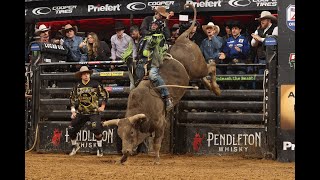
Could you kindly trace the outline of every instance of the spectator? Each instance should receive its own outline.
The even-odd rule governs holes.
[[[174,16],[174,15],[173,11],[170,11],[170,13],[166,12],[166,8],[162,6],[158,6],[158,7],[154,9],[155,14],[152,16],[148,16],[144,18],[140,28],[140,31],[142,36],[147,36],[145,35],[150,34],[150,31],[151,23],[159,19],[164,21],[164,25],[163,34],[164,34],[167,41],[170,41],[170,31],[168,25],[168,21],[170,18],[170,17]]]
[[[219,64],[220,62],[219,58],[219,54],[221,51],[222,46],[222,42],[221,37],[219,38],[218,39],[217,34],[219,34],[220,30],[219,26],[215,25],[214,24],[213,22],[209,22],[207,25],[203,25],[202,28],[205,33],[206,33],[207,37],[202,42],[200,46],[200,50],[201,50],[207,63],[207,64],[214,63]],[[217,67],[216,70],[216,74],[224,74],[223,69]]]
[[[51,43],[59,45],[63,45],[64,40],[63,42],[63,36],[60,31],[58,31],[53,35],[55,36],[51,39]]]
[[[62,35],[66,35],[65,36],[63,44],[68,50],[68,57],[67,61],[72,62],[83,62],[87,61],[87,57],[86,54],[82,53],[81,53],[79,45],[83,40],[83,38],[74,34],[76,34],[78,30],[77,26],[73,26],[70,24],[66,24],[68,25],[65,25],[61,32],[62,32]]]
[[[228,21],[224,23],[225,33],[225,35],[221,38],[223,38],[223,42],[224,42],[223,44],[224,46],[228,38],[232,36],[231,27],[231,26],[233,22],[233,20],[228,20]]]
[[[88,32],[87,38],[82,42],[81,42],[79,46],[82,51],[87,54],[88,60],[89,61],[105,61],[109,60],[109,59],[111,52],[109,47],[106,42],[102,41],[100,41],[96,33],[92,32],[90,32],[89,34]]]
[[[136,46],[135,46],[132,38],[123,31],[125,31],[125,27],[122,22],[116,22],[115,27],[116,34],[114,34],[111,38],[111,57],[112,61],[114,61],[119,60],[124,61],[124,55],[125,51],[130,53],[129,54],[133,53],[132,54],[133,57],[135,60],[137,52],[136,51]],[[114,65],[111,65],[111,68],[114,69]]]
[[[189,36],[190,40],[197,44],[200,48],[201,44],[201,42],[206,38],[205,35],[204,33],[203,35],[203,31],[199,31],[200,29],[200,23],[197,21],[196,20],[195,26],[191,31],[190,35]],[[193,21],[191,20],[189,20],[189,23],[190,27]]]
[[[143,39],[140,33],[139,28],[137,25],[135,25],[131,27],[130,30],[130,35],[133,40],[136,47],[137,49],[139,45],[139,42]]]
[[[35,30],[35,35],[40,37],[39,43],[40,42],[49,42],[49,32],[51,28],[47,28],[46,25],[42,24],[41,24],[38,29]]]
[[[89,32],[91,33],[88,33],[87,38],[82,42],[81,42],[79,46],[81,51],[87,55],[88,59],[88,61],[105,61],[109,60],[110,54],[110,49],[106,42],[102,41],[99,40],[97,34],[93,32]],[[101,66],[95,65],[93,70],[97,72],[103,72],[104,65],[99,65]]]
[[[250,45],[247,39],[247,38],[240,34],[242,30],[242,27],[240,22],[235,20],[231,26],[232,36],[231,36],[227,39],[226,43],[223,47],[222,51],[224,51],[220,53],[220,59],[224,59],[231,64],[245,64],[246,61],[250,51]],[[246,67],[244,66],[229,66],[228,65],[226,74],[246,74]],[[244,86],[241,84],[239,88],[244,90]]]
[[[268,11],[262,11],[260,15],[260,18],[255,18],[260,21],[260,25],[255,32],[251,34],[252,38],[251,43],[252,47],[256,47],[257,51],[256,54],[255,63],[264,64],[266,64],[266,48],[263,44],[264,41],[267,35],[271,35],[278,36],[278,28],[276,24],[277,18],[274,16]],[[263,75],[265,67],[263,68],[258,68],[258,73]]]
[[[179,24],[174,24],[170,30],[171,35],[170,39],[169,44],[172,45],[174,44],[176,39],[178,38],[179,34],[179,27],[180,29]]]

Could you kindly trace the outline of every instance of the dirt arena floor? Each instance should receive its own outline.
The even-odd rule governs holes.
[[[84,180],[125,179],[158,179],[183,180],[188,179],[207,180],[221,180],[225,179],[229,180],[236,179],[256,180],[259,179],[268,180],[266,179],[278,180],[282,179],[287,180],[295,179],[295,163],[285,163],[271,160],[246,158],[237,156],[207,156],[175,155],[163,154],[161,157],[161,165],[153,165],[153,155],[141,154],[129,157],[127,162],[123,165],[114,164],[114,162],[120,158],[120,155],[106,155],[102,157],[98,157],[94,155],[80,154],[71,157],[66,154],[40,154],[33,152],[25,154],[25,180],[66,180],[70,179],[75,180]]]

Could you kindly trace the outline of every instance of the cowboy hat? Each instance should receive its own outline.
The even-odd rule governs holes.
[[[215,35],[219,34],[220,30],[219,26],[218,25],[214,25],[214,23],[212,22],[210,22],[206,25],[202,25],[203,32],[204,31],[207,35],[207,33],[206,29],[209,28],[216,28],[216,32]]]
[[[46,25],[42,24],[41,24],[38,29],[35,30],[35,35],[40,35],[41,32],[49,31],[51,28],[52,27],[47,28]]]
[[[238,21],[234,21],[230,24],[229,28],[230,27],[231,30],[233,27],[238,27],[239,29],[243,29],[241,22],[237,20]]]
[[[75,77],[79,79],[81,78],[82,73],[87,72],[89,72],[91,75],[93,72],[93,70],[89,70],[87,66],[82,66],[79,71],[78,70],[75,74]]]
[[[157,11],[155,12],[157,12],[162,16],[166,17],[170,14],[167,12],[166,13],[166,8],[163,6],[159,6],[153,10]]]
[[[121,21],[117,21],[115,24],[115,28],[113,29],[118,30],[125,30],[125,26],[124,25]]]
[[[255,20],[268,19],[270,19],[274,21],[277,21],[277,18],[274,16],[268,11],[262,11],[259,18],[255,18]]]
[[[71,29],[73,30],[75,34],[79,31],[78,30],[77,26],[73,26],[70,24],[65,25],[63,28],[62,26],[62,30],[58,31],[61,32],[62,35],[65,35],[66,34],[66,30]]]

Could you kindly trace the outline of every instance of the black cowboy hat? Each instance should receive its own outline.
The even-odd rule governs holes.
[[[73,26],[70,24],[65,25],[62,29],[62,30],[58,31],[63,35],[66,35],[66,31],[71,29],[72,31],[73,29],[75,35],[78,31],[78,27],[77,26]]]
[[[115,24],[115,28],[113,29],[118,30],[125,30],[125,26],[124,25],[121,21],[117,21]]]
[[[236,20],[238,21],[233,21],[231,24],[230,29],[232,29],[232,27],[238,27],[239,29],[243,29],[243,27],[240,21]]]

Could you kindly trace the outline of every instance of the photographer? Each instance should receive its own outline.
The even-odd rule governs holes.
[[[166,8],[162,6],[160,6],[154,9],[155,13],[154,16],[148,16],[144,18],[140,28],[141,34],[143,36],[150,34],[150,31],[151,23],[155,21],[156,20],[160,20],[164,22],[164,26],[163,33],[167,41],[170,41],[170,31],[168,25],[168,21],[173,15],[174,17],[174,12],[172,11],[169,12],[171,13],[166,12]]]

